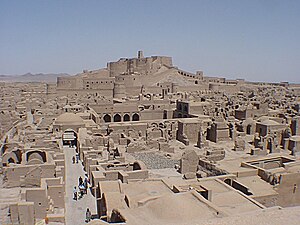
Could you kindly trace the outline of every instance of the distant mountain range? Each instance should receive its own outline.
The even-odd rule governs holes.
[[[26,73],[27,74],[19,75],[0,75],[0,82],[39,82],[52,83],[56,83],[57,77],[67,76],[71,76],[70,75],[65,73],[53,74],[46,74],[40,73],[36,74]]]

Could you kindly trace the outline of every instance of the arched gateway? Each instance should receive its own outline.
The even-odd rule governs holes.
[[[67,145],[71,147],[76,146],[77,148],[77,134],[74,130],[70,129],[66,129],[68,130],[65,130],[62,137],[63,145]]]

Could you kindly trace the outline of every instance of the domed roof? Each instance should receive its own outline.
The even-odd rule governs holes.
[[[256,121],[251,118],[248,118],[242,122],[243,125],[252,124],[256,123],[254,122]]]
[[[76,104],[71,107],[73,108],[82,108],[84,107],[78,104]]]
[[[273,125],[281,125],[279,123],[273,120],[269,119],[267,120],[265,120],[260,123],[266,125],[268,126]]]
[[[66,105],[62,108],[67,109],[71,108],[71,106],[67,104],[68,105]]]
[[[57,117],[57,118],[55,122],[57,124],[72,124],[76,125],[79,124],[83,124],[84,122],[82,118],[80,116],[73,113],[65,113]]]

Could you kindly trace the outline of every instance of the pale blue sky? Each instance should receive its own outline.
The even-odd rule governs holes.
[[[63,72],[74,74],[86,69],[91,70],[105,67],[107,61],[115,61],[122,57],[135,57],[138,50],[143,50],[145,56],[156,55],[165,55],[173,57],[173,63],[180,68],[192,72],[203,70],[205,75],[231,78],[242,78],[253,81],[279,81],[300,82],[300,0],[251,0],[247,1],[241,0],[180,0],[109,0],[105,1],[49,0],[24,0],[20,1],[8,0],[0,0],[0,74],[48,73],[56,73]]]

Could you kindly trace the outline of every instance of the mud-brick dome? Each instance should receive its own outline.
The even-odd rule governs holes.
[[[72,125],[76,125],[83,124],[84,122],[82,118],[78,115],[73,113],[65,113],[57,117],[56,121],[55,122],[56,124],[65,125],[65,124]]]

